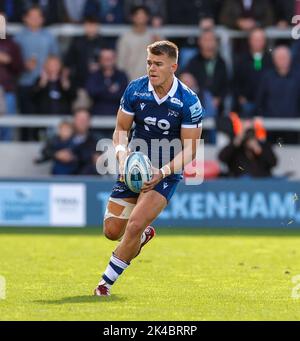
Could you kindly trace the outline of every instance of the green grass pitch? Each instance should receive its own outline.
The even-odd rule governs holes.
[[[293,283],[292,278],[300,274],[300,231],[286,230],[188,229],[172,230],[160,229],[156,238],[145,247],[139,258],[136,259],[115,285],[110,298],[98,298],[91,295],[93,290],[108,262],[111,252],[116,244],[105,239],[99,230],[87,229],[19,229],[8,228],[0,230],[0,275],[6,279],[6,299],[0,299],[0,320],[65,320],[134,321],[143,320],[147,321],[226,320],[300,320],[300,298],[297,299],[297,283]],[[296,297],[292,299],[292,292]]]

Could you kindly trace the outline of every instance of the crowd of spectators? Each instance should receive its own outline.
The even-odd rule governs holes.
[[[256,116],[282,118],[287,117],[300,118],[300,41],[275,42],[271,49],[265,36],[265,27],[274,26],[280,29],[290,26],[294,15],[300,15],[300,0],[180,0],[176,1],[172,0],[0,0],[0,13],[6,16],[8,23],[23,23],[23,29],[14,36],[0,41],[0,114],[11,115],[15,114],[68,115],[79,107],[87,109],[95,116],[115,116],[121,96],[130,81],[146,73],[146,46],[156,40],[164,38],[158,29],[164,25],[198,25],[200,29],[198,40],[187,55],[182,56],[178,77],[195,91],[203,102],[208,117],[224,117],[224,103],[229,96],[232,110],[238,112],[241,118],[250,119]],[[248,38],[243,44],[234,47],[232,63],[233,67],[230,71],[220,52],[220,44],[214,29],[217,24],[238,30],[246,31]],[[84,35],[73,37],[64,50],[46,26],[63,23],[82,24],[84,31]],[[116,39],[108,39],[101,34],[101,24],[130,24],[132,28]],[[15,137],[12,128],[0,128],[0,141],[10,141]],[[29,129],[22,129],[19,138],[26,141],[39,138],[36,132]],[[189,44],[187,40],[181,40],[177,42],[181,51]],[[69,126],[65,121],[60,130],[68,132]],[[57,145],[69,144],[68,139],[62,139]],[[148,30],[151,26],[156,30]],[[74,150],[70,144],[70,150]]]
[[[162,0],[2,0],[0,4],[0,12],[5,13],[9,22],[18,23],[22,22],[24,14],[27,10],[33,6],[39,6],[42,10],[46,25],[65,23],[83,23],[85,17],[93,15],[100,22],[106,24],[125,24],[131,22],[131,8],[137,6],[143,6],[148,7],[152,22],[160,22],[165,24],[188,25],[197,25],[200,20],[211,20],[214,24],[222,25],[237,29],[246,30],[253,29],[258,24],[263,27],[275,25],[282,27],[286,27],[290,25],[292,18],[295,14],[299,14],[300,8],[297,0],[192,0],[186,1]]]

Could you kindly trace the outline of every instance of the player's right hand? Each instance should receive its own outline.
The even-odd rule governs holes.
[[[119,177],[121,182],[124,182],[125,177],[124,174],[124,161],[123,163],[119,163]]]
[[[129,152],[119,152],[118,154],[119,170],[120,181],[124,181],[125,177],[124,176],[125,169],[124,171],[125,162],[129,154]]]

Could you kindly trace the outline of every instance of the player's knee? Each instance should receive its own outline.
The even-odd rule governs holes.
[[[104,225],[103,232],[106,238],[113,241],[119,240],[121,236],[120,235],[120,231],[116,229],[116,224],[114,224],[109,220],[108,220],[104,222]]]
[[[138,237],[143,233],[144,229],[144,227],[142,223],[141,225],[141,221],[135,218],[133,218],[128,221],[127,230],[127,232],[132,238],[137,237]]]

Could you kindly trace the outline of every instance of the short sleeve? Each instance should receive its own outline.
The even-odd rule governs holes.
[[[125,113],[133,116],[135,115],[133,107],[133,85],[131,82],[126,89],[121,99],[120,105],[120,109]]]
[[[202,126],[202,121],[204,113],[204,108],[203,108],[199,99],[195,94],[184,106],[183,109],[183,118],[181,127],[184,128],[198,128]]]

